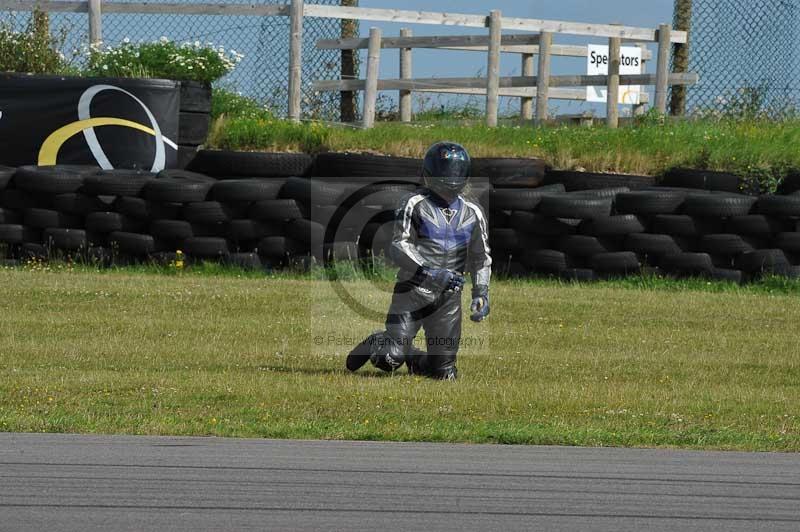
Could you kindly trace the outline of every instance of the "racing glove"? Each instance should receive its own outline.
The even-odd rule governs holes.
[[[474,322],[481,322],[489,315],[490,311],[488,289],[484,287],[476,287],[473,291],[473,298],[470,307],[471,314],[470,319]]]
[[[435,292],[440,292],[449,291],[460,292],[465,284],[465,277],[458,273],[445,269],[433,269],[425,267],[421,267],[418,273],[420,278],[420,286]]]

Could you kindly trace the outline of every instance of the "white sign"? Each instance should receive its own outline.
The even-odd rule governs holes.
[[[609,63],[609,47],[605,45],[593,45],[588,45],[587,70],[587,75],[607,75]],[[642,74],[642,50],[638,47],[621,47],[620,75]],[[637,85],[621,86],[619,90],[619,104],[640,104],[640,96],[641,86]],[[588,86],[586,100],[590,102],[607,102],[607,88],[599,86]]]

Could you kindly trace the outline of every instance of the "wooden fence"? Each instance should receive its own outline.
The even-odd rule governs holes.
[[[505,17],[498,11],[483,15],[316,5],[294,0],[284,5],[184,3],[116,2],[96,0],[0,0],[0,9],[7,11],[30,11],[36,8],[49,12],[82,12],[88,14],[90,41],[102,41],[102,13],[206,15],[211,16],[290,16],[289,119],[300,120],[301,104],[303,17],[314,17],[483,28],[489,29],[487,36],[416,38],[407,33],[398,39],[383,39],[378,28],[371,29],[369,38],[320,43],[320,45],[352,50],[364,48],[368,50],[367,80],[317,81],[318,90],[365,91],[364,124],[369,128],[374,121],[375,101],[379,90],[400,90],[403,119],[410,119],[410,95],[412,91],[471,91],[475,94],[486,94],[487,124],[492,127],[497,125],[499,96],[520,96],[524,115],[530,116],[536,98],[536,120],[546,119],[548,99],[577,96],[574,87],[607,86],[609,93],[607,108],[608,124],[615,128],[618,120],[617,94],[620,85],[655,85],[655,107],[665,114],[668,86],[697,83],[697,75],[683,72],[669,72],[669,51],[672,43],[687,43],[687,32],[672,30],[669,25],[649,28]],[[479,50],[487,52],[487,78],[456,78],[412,79],[410,49],[423,47]],[[579,48],[552,44],[553,34],[563,34],[608,38],[611,59],[607,76],[549,76],[552,55],[577,55]],[[623,41],[658,43],[656,74],[619,75],[619,49]],[[380,49],[398,47],[403,51],[401,79],[379,80]],[[521,53],[523,58],[523,76],[500,77],[499,60],[501,52]],[[532,35],[503,35],[503,30],[531,32]],[[538,76],[533,75],[533,56],[538,56]]]
[[[413,37],[410,29],[402,29],[400,37],[383,38],[380,43],[381,49],[400,49],[400,80],[388,80],[378,81],[378,89],[390,90],[393,84],[404,82],[414,82],[414,92],[431,92],[452,94],[487,95],[487,80],[483,78],[469,78],[412,80],[412,49],[425,49],[488,52],[489,39],[486,35]],[[570,57],[587,58],[588,46],[553,44],[548,34],[516,34],[501,36],[500,52],[521,55],[521,76],[538,80],[534,75],[535,58],[539,56],[539,72],[550,72],[550,57]],[[534,119],[534,99],[537,101],[536,115],[537,122],[547,120],[547,104],[549,99],[586,101],[586,89],[555,86],[551,83],[544,84],[543,96],[537,99],[540,90],[538,86],[522,87],[505,87],[501,77],[499,96],[521,99],[520,114],[522,121],[527,122]],[[321,49],[360,50],[369,49],[369,39],[346,39],[320,40],[316,46]],[[365,90],[366,80],[353,80],[344,83],[335,79],[314,82],[315,90],[324,91]],[[411,122],[411,90],[405,88],[400,91],[399,105],[401,122]],[[645,74],[647,62],[654,56],[644,43],[636,43],[641,52],[640,73]],[[639,103],[633,106],[633,115],[640,115],[649,101],[649,93],[641,92]],[[541,77],[542,81],[550,79],[547,75]]]

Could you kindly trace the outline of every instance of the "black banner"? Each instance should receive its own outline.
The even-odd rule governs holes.
[[[180,94],[178,82],[163,80],[106,78],[88,78],[0,74],[0,164],[9,166],[67,164],[95,164],[103,168],[134,168],[151,171],[174,167],[176,163]]]

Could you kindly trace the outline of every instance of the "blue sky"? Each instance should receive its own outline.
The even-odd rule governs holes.
[[[599,0],[591,2],[585,0],[531,1],[509,0],[441,0],[434,2],[427,0],[361,0],[360,7],[483,14],[493,9],[500,9],[504,16],[550,19],[581,22],[616,23],[632,26],[655,27],[661,23],[672,23],[673,0]],[[484,55],[472,52],[414,50],[414,77],[437,77],[470,76],[485,72],[486,60]],[[485,34],[487,30],[442,26],[365,22],[361,23],[361,35],[368,35],[370,25],[380,27],[385,35],[398,35],[401,27],[411,27],[417,35]],[[554,58],[552,68],[553,74],[584,74],[586,69],[585,59],[563,58]],[[382,56],[381,78],[398,78],[398,57],[396,51],[385,51]],[[562,102],[552,102],[553,111],[573,113],[587,109],[603,114],[601,107],[583,103]],[[520,75],[520,57],[514,54],[503,54],[501,69],[501,75]],[[556,42],[582,44],[608,42],[603,39],[590,39],[582,37],[556,36]],[[516,102],[508,102],[504,105],[516,106]],[[655,71],[652,61],[649,70]]]

